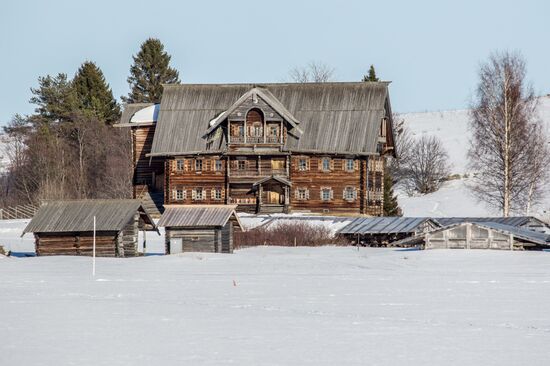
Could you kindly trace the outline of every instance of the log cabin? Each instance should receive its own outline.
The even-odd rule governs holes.
[[[165,227],[165,254],[175,254],[183,252],[198,252],[233,253],[233,232],[244,230],[235,211],[237,205],[168,205],[165,210],[159,221],[159,227]]]
[[[92,256],[94,228],[94,216],[96,221],[95,225],[96,235],[96,255],[103,257],[133,257],[138,255],[138,231],[158,231],[154,222],[139,200],[131,200],[80,200],[48,202],[42,205],[24,230],[23,234],[33,232],[35,239],[35,251],[37,256],[61,255]]]
[[[363,214],[377,216],[383,215],[383,183],[386,157],[395,155],[392,115],[387,82],[339,83],[214,84],[165,85],[163,94],[156,118],[141,122],[137,116],[143,108],[127,105],[120,126],[132,127],[134,147],[134,197],[139,198],[142,191],[163,191],[163,205],[237,205],[237,211],[256,213],[272,213],[305,212],[335,214]]]

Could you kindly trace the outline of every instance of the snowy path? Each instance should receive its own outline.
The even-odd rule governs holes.
[[[63,257],[14,259],[0,258],[0,312],[2,319],[0,330],[0,365],[221,365],[475,365],[547,365],[550,358],[550,311],[550,253],[481,251],[395,251],[387,249],[321,248],[260,248],[237,251],[234,255],[204,254],[126,259],[99,259],[97,280],[90,279],[90,262],[89,258]]]

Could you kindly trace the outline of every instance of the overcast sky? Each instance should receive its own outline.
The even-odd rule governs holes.
[[[296,0],[248,1],[114,1],[39,1],[5,0],[0,11],[0,124],[6,123],[14,113],[30,114],[34,107],[28,103],[31,87],[36,86],[38,76],[63,72],[72,76],[83,61],[92,59],[102,69],[117,98],[128,93],[127,78],[133,55],[137,52],[141,43],[148,37],[159,37],[172,57],[172,65],[180,71],[180,78],[186,83],[267,82],[287,81],[289,68],[320,60],[335,69],[335,79],[339,81],[358,81],[373,63],[381,79],[393,81],[390,90],[394,110],[398,112],[456,109],[465,108],[475,87],[478,64],[495,49],[519,50],[527,60],[529,76],[538,95],[550,93],[550,1],[366,1],[300,1]]]

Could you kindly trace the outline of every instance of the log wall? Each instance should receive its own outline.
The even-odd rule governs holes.
[[[149,126],[140,126],[132,128],[133,151],[133,160],[134,172],[133,176],[134,194],[135,198],[145,191],[162,191],[162,176],[164,173],[164,158],[151,158],[146,156],[151,150],[155,129],[155,125]]]
[[[35,233],[35,248],[37,256],[66,255],[85,256],[91,256],[93,248],[93,232],[84,232],[82,233]],[[96,232],[96,256],[101,257],[115,257],[117,253],[116,247],[117,245],[117,232]]]

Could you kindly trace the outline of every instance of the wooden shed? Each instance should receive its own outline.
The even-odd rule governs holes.
[[[132,257],[138,255],[138,231],[158,230],[155,224],[139,200],[79,200],[50,202],[43,204],[24,230],[23,235],[30,232],[34,233],[36,256],[55,255],[92,255],[94,222],[94,215],[96,219],[96,255],[106,257]]]
[[[495,249],[508,250],[543,249],[550,248],[550,235],[542,232],[514,226],[502,224],[497,222],[462,222],[443,227],[438,229],[401,240],[399,244],[417,245],[427,249]]]
[[[167,254],[172,254],[184,252],[206,252],[229,253],[233,253],[233,234],[234,230],[242,230],[242,226],[235,211],[237,205],[167,205],[158,225],[165,228],[165,240],[166,246],[165,250]]]

